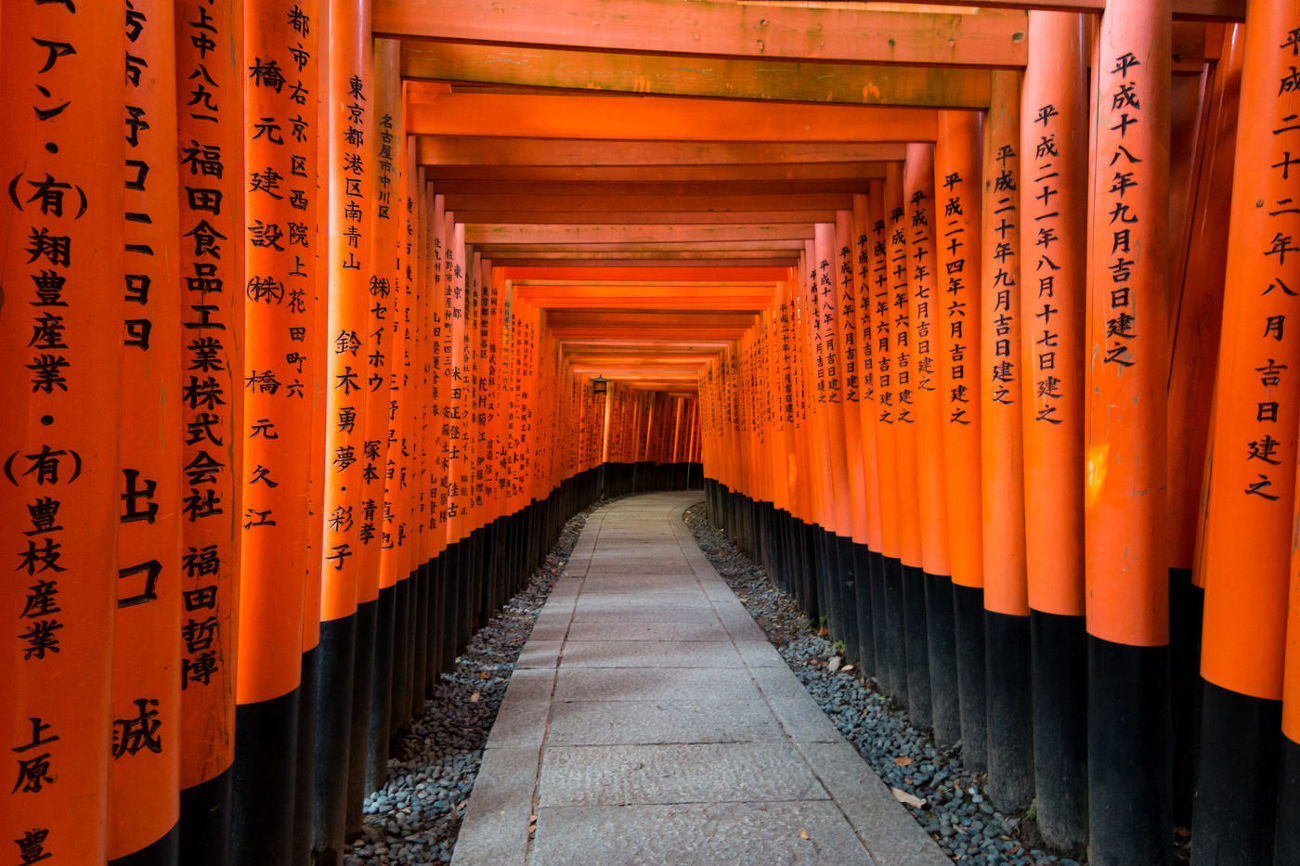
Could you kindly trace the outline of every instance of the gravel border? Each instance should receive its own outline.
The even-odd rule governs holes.
[[[603,499],[573,517],[565,525],[558,540],[525,589],[514,596],[472,639],[457,660],[453,672],[441,676],[433,694],[388,761],[388,780],[381,789],[370,794],[363,804],[363,833],[350,841],[344,866],[401,866],[450,863],[465,809],[481,763],[486,743],[519,655],[544,604],[566,564],[591,511],[609,502]]]
[[[827,637],[812,629],[808,618],[791,597],[774,585],[762,567],[750,561],[709,518],[706,503],[688,509],[683,517],[704,553],[823,711],[888,786],[924,802],[920,807],[904,803],[907,810],[953,860],[965,864],[991,864],[1017,866],[1081,866],[1084,861],[1053,855],[1033,846],[1041,844],[1033,817],[1000,813],[987,802],[983,793],[984,774],[971,774],[961,765],[960,748],[939,751],[929,734],[912,728],[906,713],[853,666],[842,667],[843,660]]]

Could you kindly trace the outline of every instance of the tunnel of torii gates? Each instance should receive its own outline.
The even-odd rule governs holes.
[[[1048,844],[1104,864],[1165,864],[1190,828],[1193,863],[1300,864],[1300,557],[1293,557],[1300,357],[1300,5],[1291,0],[1042,0],[999,7],[655,0],[6,0],[0,8],[3,371],[0,734],[0,863],[337,864],[389,752],[472,633],[527,579],[569,516],[602,494],[703,485],[714,517],[940,747],[955,745],[1004,811],[1034,809]]]

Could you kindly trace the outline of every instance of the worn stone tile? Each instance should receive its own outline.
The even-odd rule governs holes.
[[[516,663],[516,670],[532,668],[554,668],[558,663],[562,642],[557,640],[530,640],[524,646]]]
[[[828,744],[800,744],[799,748],[849,820],[858,836],[880,866],[947,866],[952,862],[903,806],[897,802],[884,784],[846,741]]]
[[[785,741],[748,743],[548,747],[545,751],[538,790],[540,806],[709,802],[740,802],[764,800],[803,800],[828,798],[825,791],[799,754]]]
[[[658,641],[717,641],[720,635],[721,625],[715,617],[712,622],[685,623],[677,621],[645,622],[627,622],[608,617],[596,622],[585,620],[576,620],[568,631],[568,639],[574,641],[616,641],[635,640]]]
[[[734,642],[746,664],[752,668],[764,667],[779,667],[788,669],[788,667],[772,645],[767,640],[739,639]]]
[[[526,858],[533,795],[539,764],[539,751],[535,748],[495,748],[486,750],[457,840],[452,863],[456,866],[523,866]]]
[[[749,699],[741,700],[579,701],[553,704],[548,741],[548,746],[747,742],[781,740],[784,734],[768,707],[755,691]]]
[[[673,699],[695,700],[712,698],[720,701],[744,699],[756,694],[752,679],[733,668],[655,668],[637,669],[577,668],[562,666],[558,671],[554,700],[559,701],[653,701]]]
[[[540,808],[531,862],[535,866],[610,866],[614,864],[653,864],[661,866],[791,866],[798,864],[849,864],[871,866],[872,861],[837,808],[824,802],[788,802]]]
[[[688,643],[667,641],[579,641],[569,640],[565,644],[563,662],[565,668],[586,667],[627,668],[662,667],[742,667],[741,658],[730,641],[697,641]]]

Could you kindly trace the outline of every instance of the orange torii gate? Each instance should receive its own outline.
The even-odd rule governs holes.
[[[17,781],[0,814],[22,857],[161,863],[339,862],[366,793],[381,783],[389,738],[405,728],[476,628],[524,581],[567,516],[600,494],[705,484],[713,515],[857,664],[973,770],[988,769],[990,798],[1016,811],[1033,802],[1047,843],[1102,863],[1167,863],[1173,827],[1189,828],[1196,862],[1289,862],[1297,856],[1295,617],[1282,613],[1296,585],[1287,309],[1293,292],[1297,12],[1288,0],[1042,0],[1000,10],[773,7],[761,26],[737,4],[634,0],[579,5],[600,27],[579,26],[559,1],[206,4],[135,2],[105,9],[46,2],[5,19],[4,260],[6,385],[14,421],[6,434],[3,523],[12,540],[6,736]]]

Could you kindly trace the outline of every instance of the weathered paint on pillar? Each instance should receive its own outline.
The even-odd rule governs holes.
[[[0,152],[6,187],[0,226],[5,250],[0,275],[9,302],[0,307],[0,348],[7,419],[0,433],[0,517],[8,558],[0,605],[6,623],[3,680],[6,710],[0,728],[10,778],[0,794],[0,831],[8,858],[24,846],[51,861],[105,863],[112,722],[110,642],[116,613],[117,549],[121,487],[118,453],[123,341],[123,190],[121,176],[100,167],[122,164],[123,79],[101,71],[121,68],[123,8],[107,4],[25,4],[7,8],[0,36],[0,62],[7,84],[0,92],[0,114],[7,131]]]
[[[1169,739],[1168,580],[1163,528],[1165,495],[1165,429],[1168,358],[1166,306],[1169,142],[1168,92],[1171,30],[1170,5],[1166,0],[1112,0],[1103,15],[1096,68],[1099,82],[1093,119],[1096,147],[1091,177],[1093,204],[1090,232],[1085,438],[1085,548],[1089,666],[1089,797],[1091,861],[1095,863],[1166,863],[1171,857],[1172,809]]]
[[[173,864],[177,857],[182,734],[180,696],[181,602],[180,498],[182,430],[179,401],[164,398],[175,393],[181,379],[181,348],[176,140],[176,89],[173,5],[161,2],[135,2],[125,16],[128,63],[126,110],[132,124],[126,137],[128,177],[132,163],[146,162],[149,173],[126,189],[125,276],[123,287],[123,418],[129,432],[121,440],[121,507],[119,511],[117,613],[113,643],[113,693],[108,861],[124,858],[143,864]]]
[[[1297,434],[1300,429],[1300,333],[1286,330],[1287,319],[1300,319],[1300,245],[1300,210],[1292,200],[1300,186],[1300,141],[1300,90],[1285,87],[1298,62],[1286,35],[1300,33],[1300,10],[1290,3],[1253,3],[1247,23],[1223,306],[1223,319],[1203,518],[1205,591],[1201,665],[1205,686],[1194,825],[1201,833],[1193,842],[1193,859],[1205,863],[1242,864],[1266,861],[1273,849],[1271,833],[1277,800],[1278,727],[1281,723],[1289,584],[1295,527],[1293,519]]]
[[[243,377],[244,234],[244,192],[255,189],[262,196],[283,195],[283,178],[244,163],[244,69],[242,0],[186,0],[175,7],[179,155],[182,304],[182,376],[179,385],[183,423],[181,688],[186,742],[202,742],[203,747],[182,749],[181,860],[201,866],[228,860],[235,728],[236,647],[243,480],[243,395],[259,386]]]
[[[1087,209],[1087,83],[1083,52],[1083,17],[1075,13],[1030,12],[1030,61],[1025,73],[1021,118],[1022,283],[1019,312],[1022,330],[1021,369],[1025,375],[1022,405],[1027,590],[1031,627],[1035,775],[1040,829],[1054,848],[1081,852],[1086,843],[1086,650],[1084,613],[1083,528],[1083,388],[1086,273],[1086,248],[1076,240],[1085,236]]]

